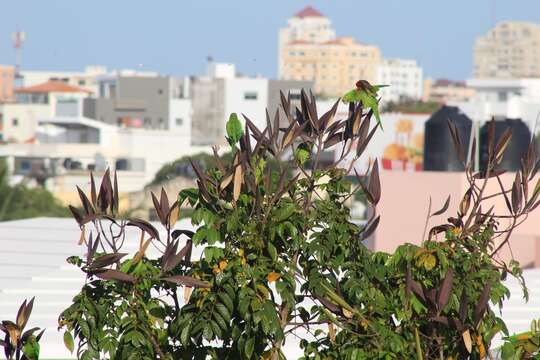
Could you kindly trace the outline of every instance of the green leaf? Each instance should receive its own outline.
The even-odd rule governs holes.
[[[231,317],[229,311],[226,306],[220,303],[218,303],[217,305],[216,303],[216,308],[225,321],[230,321]]]
[[[203,335],[206,340],[208,341],[212,341],[213,339],[213,334],[212,327],[210,323],[211,322],[207,322],[204,327],[203,331]]]
[[[221,292],[217,294],[229,311],[229,313],[232,313],[234,310],[234,305],[232,300],[230,296],[225,292]]]
[[[230,116],[228,121],[226,125],[226,129],[229,142],[231,146],[234,146],[240,139],[243,135],[243,128],[241,122],[240,122],[236,113],[232,113]]]
[[[182,204],[187,199],[190,205],[193,206],[197,203],[199,195],[199,190],[196,188],[188,188],[180,191],[178,198],[179,203]]]
[[[272,243],[269,242],[267,247],[270,256],[274,262],[277,260],[277,251],[275,247]]]
[[[246,342],[244,350],[246,356],[249,360],[252,357],[254,349],[255,342],[255,338],[251,337],[253,338],[248,339]]]
[[[280,208],[277,213],[276,222],[281,222],[285,220],[291,216],[294,212],[295,210],[295,205],[291,203],[288,204]]]
[[[191,322],[190,322],[182,329],[181,333],[180,338],[181,343],[185,346],[188,346],[190,338],[190,334]]]
[[[65,331],[63,337],[64,344],[66,347],[70,352],[71,353],[73,353],[74,347],[74,341],[72,335],[69,331]]]
[[[213,245],[215,243],[220,241],[221,239],[220,234],[215,228],[211,227],[209,228],[208,228],[206,232],[207,240],[209,245]]]

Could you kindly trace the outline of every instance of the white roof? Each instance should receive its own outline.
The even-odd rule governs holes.
[[[69,218],[36,218],[23,220],[0,222],[0,297],[0,319],[14,319],[17,311],[23,300],[36,296],[33,312],[28,327],[38,326],[47,328],[41,343],[42,359],[63,358],[73,358],[64,347],[62,336],[57,330],[57,321],[59,313],[69,306],[73,297],[81,288],[85,280],[84,274],[76,267],[66,263],[66,257],[74,255],[84,255],[85,247],[77,245],[80,235],[80,231],[75,221]],[[524,304],[519,286],[514,279],[506,280],[513,296],[506,302],[502,316],[512,333],[527,330],[532,319],[540,317],[540,268],[524,272],[530,291],[530,300],[528,304]],[[306,335],[300,329],[295,336],[288,338],[284,350],[289,359],[296,359],[302,355],[298,344],[299,338],[304,338]],[[133,253],[138,249],[139,236],[138,231],[134,229],[125,246],[126,251]],[[194,229],[189,220],[183,219],[178,222],[176,227],[183,229]],[[194,257],[200,256],[201,249],[194,249]],[[149,255],[154,257],[157,253],[150,248]],[[156,223],[156,228],[162,228]]]

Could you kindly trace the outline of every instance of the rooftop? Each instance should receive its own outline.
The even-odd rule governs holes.
[[[61,81],[55,81],[51,80],[41,84],[25,87],[15,89],[15,93],[49,93],[53,92],[66,93],[91,93],[91,91],[81,88],[67,84]]]
[[[324,17],[324,15],[320,12],[311,6],[308,6],[294,15],[296,17],[302,18],[311,17]]]

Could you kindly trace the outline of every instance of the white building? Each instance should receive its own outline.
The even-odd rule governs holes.
[[[90,91],[74,86],[69,85],[61,81],[47,81],[47,82],[32,86],[15,89],[16,102],[0,104],[0,140],[7,142],[35,142],[38,119],[43,118],[57,116],[76,116],[82,113],[82,100],[90,95]]]
[[[378,84],[385,84],[390,86],[381,89],[380,93],[383,102],[398,102],[404,100],[418,100],[422,97],[423,87],[423,71],[415,60],[403,59],[383,59],[378,69]]]
[[[225,135],[226,135],[225,127],[230,114],[234,112],[243,120],[242,113],[261,126],[265,120],[265,110],[268,100],[268,79],[260,77],[245,77],[237,76],[234,64],[216,64],[210,61],[206,76],[192,77],[190,87],[190,96],[193,106],[192,129],[192,142],[197,145],[226,145]]]
[[[452,105],[458,106],[464,112],[475,121],[483,122],[489,120],[493,117],[516,118],[520,118],[529,125],[529,129],[533,129],[537,118],[540,113],[540,79],[534,78],[525,78],[523,79],[471,79],[467,81],[467,86],[475,91],[475,95],[468,101],[460,102],[453,102]]]
[[[40,172],[50,178],[46,184],[47,188],[56,193],[71,191],[75,185],[86,183],[89,170],[103,172],[107,167],[117,171],[119,177],[124,182],[122,191],[127,192],[141,190],[154,176],[162,166],[183,156],[211,150],[206,147],[192,147],[190,137],[178,132],[167,130],[151,130],[139,128],[123,128],[80,116],[40,118],[36,144],[14,143],[0,146],[0,157],[6,158],[12,172],[12,182],[16,182]]]

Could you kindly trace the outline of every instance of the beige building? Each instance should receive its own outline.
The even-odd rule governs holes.
[[[534,23],[522,22],[512,22],[508,21],[499,23],[484,36],[477,38],[474,49],[474,78],[521,78],[540,77],[540,26]]]
[[[279,78],[289,80],[303,80],[314,81],[314,88],[316,93],[324,96],[335,97],[340,96],[352,88],[358,79],[365,79],[373,83],[377,82],[379,66],[381,62],[381,54],[378,47],[359,43],[352,37],[337,37],[329,19],[313,8],[308,6],[288,20],[288,27],[280,30],[279,37]]]
[[[436,102],[446,104],[444,103],[459,101],[466,101],[472,98],[475,94],[475,90],[467,86],[465,82],[459,81],[455,81],[444,79],[434,80],[429,78],[424,80],[423,96],[421,100]]]

